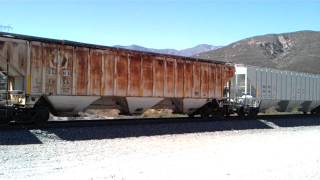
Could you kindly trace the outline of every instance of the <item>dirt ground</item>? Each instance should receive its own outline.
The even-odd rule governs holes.
[[[264,120],[243,122],[227,124],[223,122],[208,122],[202,123],[135,125],[125,126],[66,128],[53,129],[11,130],[0,131],[0,179],[112,179],[116,180],[145,179],[173,180],[180,179],[206,179],[210,180],[217,179],[252,179],[256,180],[283,179],[283,180],[320,179],[320,119],[303,120],[294,121],[289,120],[284,123],[277,123],[277,120]],[[303,123],[311,120],[312,123]]]

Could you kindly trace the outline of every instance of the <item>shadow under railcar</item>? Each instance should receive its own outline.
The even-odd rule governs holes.
[[[126,124],[120,123],[99,123],[93,126],[87,125],[89,126],[61,127],[57,127],[39,128],[43,131],[56,135],[59,139],[67,141],[94,140],[123,138],[147,136],[168,135],[180,134],[195,133],[214,132],[236,130],[265,129],[272,129],[275,128],[260,120],[264,120],[272,123],[280,127],[318,126],[320,126],[320,118],[316,116],[306,115],[271,115],[266,116],[259,116],[257,120],[245,119],[247,120],[241,120],[238,118],[232,118],[228,120],[224,120],[214,121],[207,119],[196,121],[179,122],[179,121],[168,122],[162,121],[161,123],[149,121],[150,122],[134,123],[130,123]],[[30,133],[28,129],[4,129],[6,130],[1,130],[0,145],[38,144],[42,143],[34,134]]]

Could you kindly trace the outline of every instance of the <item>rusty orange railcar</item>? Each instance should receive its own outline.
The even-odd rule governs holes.
[[[193,58],[129,50],[125,49],[66,41],[3,33],[0,37],[0,58],[2,75],[7,75],[2,81],[6,79],[7,84],[2,87],[7,89],[10,95],[5,95],[6,103],[19,104],[29,108],[46,105],[54,113],[68,112],[77,113],[92,105],[98,108],[116,108],[125,114],[140,113],[150,108],[169,108],[174,111],[190,114],[215,99],[219,100],[223,98],[224,88],[229,80],[234,76],[234,66],[221,62],[210,61]]]

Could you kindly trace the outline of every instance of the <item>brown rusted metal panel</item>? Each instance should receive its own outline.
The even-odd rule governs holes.
[[[115,62],[114,64],[115,59],[115,55],[111,53],[107,53],[102,56],[104,56],[103,60],[104,58],[104,82],[102,82],[102,92],[104,92],[104,94],[102,95],[109,96],[114,95],[114,70]]]
[[[34,42],[31,46],[31,93],[34,94],[41,94],[42,92],[42,80],[43,82],[42,75],[42,71],[43,67],[42,60],[42,50],[41,43],[39,43]]]
[[[156,59],[154,62],[154,92],[154,96],[160,97],[164,96],[164,74],[165,76],[164,69],[164,60],[162,59]]]
[[[228,66],[228,81],[234,76],[235,72],[235,68],[232,66]]]
[[[199,60],[174,56],[157,54],[143,53],[121,49],[108,48],[108,47],[97,49],[94,47],[86,48],[75,45],[68,45],[46,42],[47,43],[32,42],[31,47],[30,68],[28,68],[29,54],[27,42],[20,40],[0,43],[2,55],[5,53],[10,55],[10,62],[14,68],[18,70],[23,76],[27,76],[27,72],[31,71],[31,93],[38,94],[44,93],[50,95],[83,95],[114,96],[157,97],[198,98],[222,98],[224,87],[234,74],[234,67],[224,64],[212,63]]]
[[[201,83],[200,79],[201,75],[200,67],[200,63],[196,62],[194,62],[193,67],[193,97],[196,98],[200,97],[200,81]]]
[[[20,40],[16,40],[11,42],[6,42],[8,50],[10,65],[12,67],[16,70],[15,71],[19,72],[19,76],[23,76],[26,75],[27,65],[27,47],[25,42]]]
[[[188,98],[203,98],[201,99],[213,98],[222,99],[224,87],[229,79],[234,76],[235,67],[220,63],[209,62],[191,58],[157,54],[145,52],[139,52],[122,49],[80,44],[70,44],[57,41],[49,42],[49,40],[43,41],[34,41],[13,39],[0,37],[0,52],[3,57],[8,57],[13,70],[17,71],[14,76],[20,76],[24,77],[22,88],[24,88],[27,94],[36,95],[47,94],[45,95],[88,96],[120,96],[112,98],[124,99],[129,96],[140,97]],[[3,69],[3,62],[1,61],[0,67]],[[16,82],[20,82],[19,78]]]
[[[100,90],[101,85],[102,67],[102,52],[98,50],[91,50],[90,53],[90,88],[89,86],[90,91],[90,95],[100,95],[101,93],[101,88]]]
[[[76,85],[76,94],[79,95],[87,95],[88,76],[88,59],[89,49],[85,48],[76,48],[75,50],[76,72],[76,80],[77,78]]]
[[[167,97],[174,97],[175,83],[175,60],[170,58],[171,59],[167,58],[166,61],[165,70],[166,68],[165,85],[165,94],[163,94]]]
[[[119,55],[116,60],[115,71],[115,95],[120,96],[127,96],[128,84],[128,56],[124,55]]]
[[[141,88],[143,88],[141,78],[141,59],[140,55],[134,54],[129,57],[130,61],[129,81],[129,90],[128,95],[131,96],[140,96],[142,95],[142,91]]]
[[[222,87],[221,85],[221,91],[223,97],[224,94],[224,88],[227,83],[228,79],[227,78],[228,71],[226,67],[224,66],[221,67],[222,73],[222,78],[221,83]]]
[[[180,59],[179,58],[176,62],[176,76],[175,80],[176,78],[175,85],[176,83],[175,92],[176,97],[183,97],[184,95],[184,61]]]
[[[45,73],[45,90],[46,94],[51,95],[56,95],[57,93],[57,74],[58,58],[57,49],[55,45],[45,44],[43,44],[42,48],[43,58]]]
[[[60,46],[60,49],[59,54],[60,52],[58,67],[59,77],[60,81],[59,86],[60,84],[60,90],[59,90],[61,95],[72,95],[72,90],[73,74],[73,47],[71,46]]]
[[[193,81],[193,63],[189,61],[185,61],[184,68],[184,97],[192,97]]]
[[[215,85],[216,81],[215,83],[216,75],[215,68],[215,64],[210,64],[209,67],[209,97],[215,97],[215,89],[216,83]]]
[[[25,42],[21,40],[15,40],[7,41],[4,39],[0,38],[0,66],[3,70],[6,69],[6,63],[8,58],[10,65],[14,72],[14,76],[22,76],[26,75],[27,67],[27,47]]]
[[[216,97],[221,97],[222,95],[221,90],[222,82],[221,84],[222,78],[222,74],[221,67],[222,66],[218,65],[216,67],[216,87],[215,91],[216,93]]]
[[[208,68],[209,68],[207,63],[201,63],[201,97],[203,98],[207,98],[209,93],[209,77],[208,70],[209,72]]]
[[[151,57],[152,56],[143,56],[142,69],[142,80],[143,92],[143,96],[152,96],[153,94],[153,60]]]

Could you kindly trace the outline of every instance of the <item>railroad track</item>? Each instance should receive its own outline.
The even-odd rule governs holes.
[[[0,125],[0,130],[9,129],[26,129],[47,128],[55,128],[78,127],[87,127],[110,126],[121,126],[126,125],[130,126],[134,125],[153,124],[159,124],[182,123],[189,123],[222,122],[229,122],[234,123],[246,121],[254,121],[263,119],[268,120],[290,121],[290,119],[300,120],[301,121],[309,119],[318,119],[320,124],[320,118],[319,116],[299,114],[291,114],[289,115],[261,115],[254,119],[250,119],[248,118],[244,119],[237,116],[232,116],[227,118],[221,119],[216,118],[186,117],[164,118],[141,118],[119,119],[108,119],[86,120],[81,120],[49,121],[45,124],[39,125],[33,124],[12,122],[8,124],[4,125]]]

